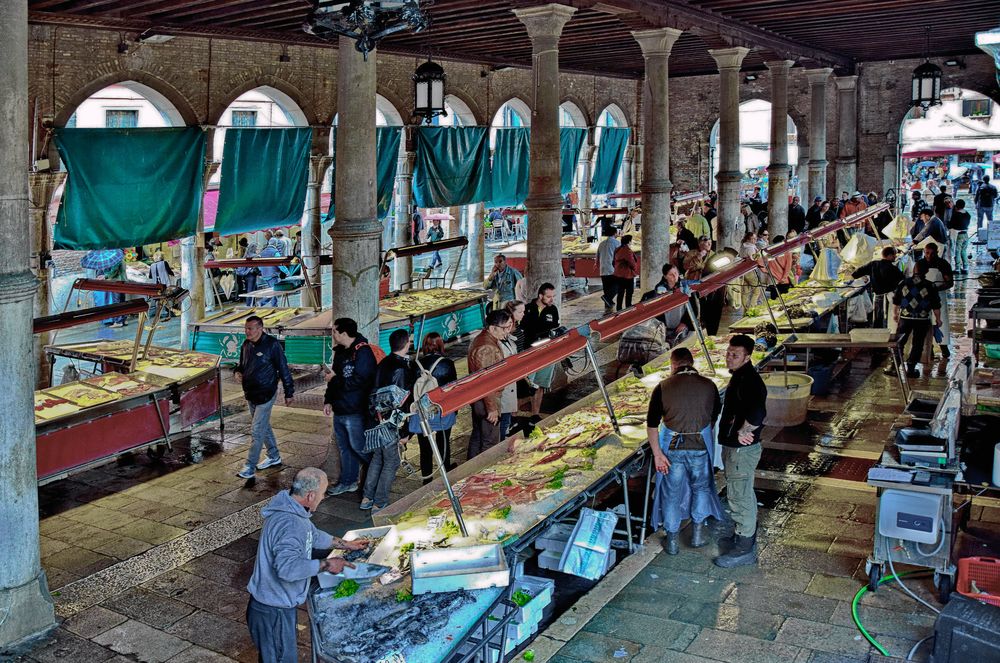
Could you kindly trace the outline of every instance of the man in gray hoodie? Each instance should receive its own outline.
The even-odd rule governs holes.
[[[300,470],[296,475],[291,489],[277,494],[262,511],[264,523],[259,542],[254,571],[247,588],[250,594],[247,612],[247,623],[252,638],[259,652],[261,663],[297,663],[296,626],[296,608],[306,600],[311,578],[322,571],[337,573],[352,565],[341,558],[313,559],[313,551],[333,549],[354,550],[365,548],[369,542],[365,538],[348,542],[320,530],[311,523],[310,516],[324,499],[328,483],[325,472],[311,467]]]

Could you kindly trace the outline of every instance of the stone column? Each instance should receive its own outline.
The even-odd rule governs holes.
[[[662,267],[669,259],[669,227],[671,219],[671,190],[670,171],[668,61],[672,47],[683,31],[671,28],[631,32],[643,52],[645,70],[642,101],[644,136],[644,148],[642,187],[642,228],[640,292],[650,290],[660,280]]]
[[[741,63],[750,50],[741,46],[722,49],[709,49],[709,53],[715,60],[720,70],[720,126],[718,136],[719,162],[720,166],[717,176],[719,228],[719,247],[738,248],[744,231],[740,209],[740,183],[741,177],[739,147],[739,76]]]
[[[826,144],[827,138],[826,119],[826,98],[827,82],[832,72],[831,68],[807,70],[806,74],[810,84],[811,96],[810,134],[809,186],[810,200],[817,196],[827,197],[827,173]]]
[[[369,53],[366,61],[354,47],[354,40],[340,36],[338,47],[337,87],[338,129],[338,148],[336,154],[337,219],[330,232],[333,243],[332,296],[334,317],[349,317],[357,321],[361,334],[375,343],[378,337],[378,293],[381,226],[377,219],[376,198],[376,52]]]
[[[38,288],[35,294],[33,315],[38,318],[52,314],[49,266],[52,247],[51,236],[47,216],[54,192],[66,178],[66,172],[41,172],[29,174],[30,198],[29,204],[31,219],[31,269],[38,279]],[[36,371],[35,378],[36,389],[49,387],[49,364],[43,348],[49,343],[50,333],[34,334],[34,351]]]
[[[643,179],[643,170],[644,166],[643,151],[643,146],[640,144],[634,146],[633,161],[633,191],[641,191],[641,187]]]
[[[527,293],[535,292],[544,281],[555,285],[557,301],[561,301],[562,284],[561,241],[560,142],[559,110],[560,100],[558,44],[563,27],[575,12],[575,8],[557,4],[539,6],[513,10],[515,15],[525,25],[532,44],[533,72],[534,83],[530,143],[530,172],[529,193],[526,203],[529,218],[527,246],[528,262],[527,274]]]
[[[399,247],[413,245],[412,228],[410,220],[412,212],[412,173],[415,160],[415,152],[402,152],[397,162],[396,191],[396,225],[394,230],[395,246]],[[401,289],[404,283],[409,280],[412,269],[412,258],[396,258],[392,266],[395,289]]]
[[[322,303],[322,289],[321,284],[322,270],[319,264],[322,250],[322,219],[321,190],[325,175],[332,161],[332,156],[309,156],[306,210],[302,220],[301,239],[301,253],[303,265],[313,286],[315,302]],[[302,305],[308,304],[308,298],[303,298]]]
[[[448,207],[446,211],[451,218],[445,224],[446,234],[446,238],[452,238],[461,235],[461,229],[462,207],[458,206]]]
[[[0,427],[0,576],[0,649],[46,631],[55,625],[54,609],[40,561],[33,390],[35,374],[32,332],[33,302],[38,282],[29,269],[31,250],[25,238],[30,236],[28,175],[28,103],[27,0],[0,0],[0,10],[4,17],[0,30],[4,48],[0,50],[0,114],[4,119],[0,128],[0,214],[0,336],[4,342],[4,357],[0,364],[0,381],[6,392],[3,423]]]
[[[807,209],[811,206],[813,196],[809,196],[809,146],[801,142],[799,144],[798,156],[797,173],[799,180],[799,194],[802,199],[803,206]]]
[[[857,189],[857,153],[858,131],[857,100],[857,76],[840,76],[833,78],[837,88],[838,110],[838,155],[836,161],[836,188],[838,195],[841,190],[851,192]]]
[[[181,239],[181,286],[189,291],[189,297],[181,304],[180,349],[188,349],[189,341],[189,325],[205,317],[206,302],[204,262],[205,258],[204,203],[199,210],[196,235]],[[210,155],[207,151],[203,174],[203,192],[209,181],[221,164],[212,160]],[[212,130],[208,130],[207,140],[207,149],[211,150],[212,140]]]
[[[578,188],[579,206],[582,211],[580,227],[582,235],[587,236],[589,224],[593,222],[590,210],[592,203],[591,185],[592,171],[592,161],[595,149],[592,140],[594,129],[589,127],[587,136],[582,146],[578,163],[578,173],[580,177]]]
[[[623,157],[623,161],[621,170],[622,174],[622,189],[621,193],[629,193],[634,192],[634,163],[635,147],[632,143],[626,146]],[[616,203],[623,204],[624,199],[615,200]]]
[[[468,236],[469,244],[467,248],[467,280],[474,286],[480,286],[484,280],[485,241],[484,224],[484,203],[474,203],[467,207]]]
[[[771,237],[787,234],[788,228],[788,185],[791,167],[788,162],[788,132],[787,128],[788,106],[788,96],[787,85],[789,69],[795,64],[793,60],[777,60],[765,62],[771,73],[772,100],[770,146],[770,163],[768,167],[768,223]]]

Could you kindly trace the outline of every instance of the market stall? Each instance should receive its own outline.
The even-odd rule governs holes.
[[[153,327],[143,343],[143,320],[150,304],[144,300],[137,300],[39,318],[34,321],[34,333],[52,332],[118,315],[137,313],[141,318],[134,341],[97,341],[44,347],[52,367],[57,357],[67,358],[83,369],[76,372],[88,377],[35,392],[37,475],[41,482],[51,481],[108,461],[123,453],[151,447],[154,454],[162,454],[176,436],[182,435],[194,425],[218,413],[220,438],[224,435],[224,421],[221,414],[222,396],[218,357],[201,353],[177,351],[152,345]],[[135,287],[153,287],[111,281],[119,291],[134,294]]]
[[[447,342],[482,329],[486,304],[490,297],[489,291],[478,289],[431,288],[424,290],[399,291],[380,301],[378,344],[389,352],[389,337],[396,329],[407,329],[411,334],[413,346],[418,347],[427,333],[438,332]],[[330,363],[332,356],[332,340],[330,333],[335,316],[332,311],[326,310],[304,318],[282,330],[288,362],[295,364],[309,364]]]
[[[589,240],[578,235],[562,235],[562,262],[563,274],[567,277],[590,278],[599,278],[601,273],[597,254],[598,242]],[[514,268],[524,273],[527,267],[527,256],[528,250],[526,241],[521,241],[503,247],[498,251],[505,255],[508,264]],[[637,258],[641,265],[641,234],[638,230],[632,233],[633,239],[631,245],[634,249]]]
[[[269,288],[260,288],[250,292],[240,293],[239,296],[248,300],[248,304],[257,299],[276,297],[282,298],[287,306],[288,297],[294,294],[302,294],[304,304],[307,300],[311,306],[320,307],[316,288],[311,282],[307,269],[301,269],[301,260],[296,256],[258,257],[208,260],[203,264],[207,274],[206,282],[211,288],[217,307],[221,310],[223,301],[209,270],[234,270],[240,268],[258,269],[262,267],[283,268],[288,272],[296,270],[293,277],[278,283],[282,287]]]

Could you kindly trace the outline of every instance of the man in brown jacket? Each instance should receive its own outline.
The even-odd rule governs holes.
[[[471,343],[468,352],[468,369],[470,374],[498,363],[504,358],[501,343],[513,329],[513,321],[505,309],[493,310],[486,318],[484,329]],[[472,430],[468,448],[468,460],[500,442],[500,429],[498,424],[500,413],[500,401],[502,389],[489,394],[484,398],[472,404]]]

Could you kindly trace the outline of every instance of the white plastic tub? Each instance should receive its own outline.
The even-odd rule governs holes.
[[[778,372],[762,375],[768,393],[766,405],[767,413],[764,425],[785,427],[800,425],[806,421],[809,401],[813,378],[803,373],[792,373]]]

